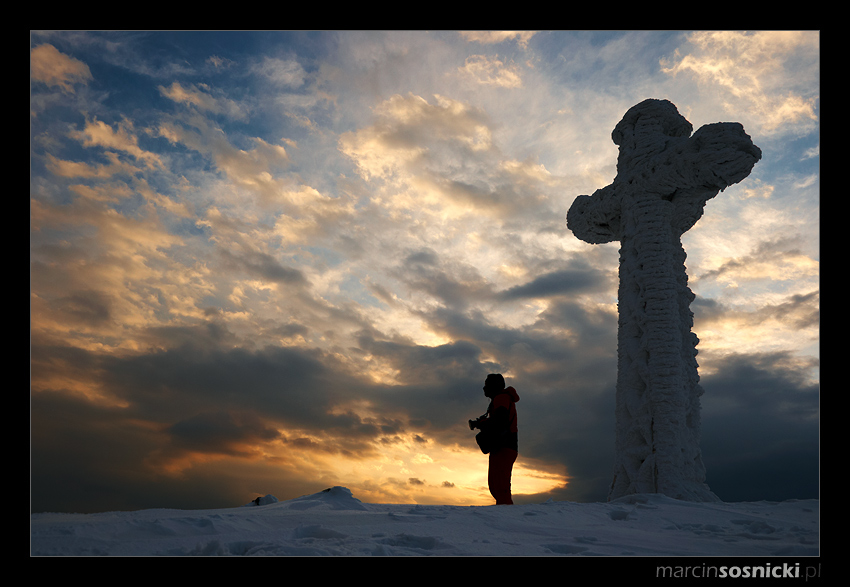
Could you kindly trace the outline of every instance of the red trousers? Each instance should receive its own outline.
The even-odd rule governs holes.
[[[515,450],[508,448],[502,448],[490,453],[489,460],[488,482],[491,495],[496,499],[496,504],[500,505],[513,504],[511,492],[511,477],[513,465],[517,458],[518,454]]]

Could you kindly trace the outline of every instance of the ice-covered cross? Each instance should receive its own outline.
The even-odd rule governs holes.
[[[701,218],[706,202],[728,186],[744,180],[762,155],[739,123],[705,124],[691,136],[692,126],[668,100],[648,99],[630,108],[612,132],[612,140],[620,147],[615,181],[590,196],[578,195],[567,213],[567,225],[577,238],[592,244],[620,241],[618,308],[618,372],[616,390],[616,429],[614,477],[609,491],[608,500],[634,493],[661,493],[674,498],[693,501],[714,501],[718,499],[705,483],[705,471],[700,448],[700,388],[696,355],[697,336],[691,332],[694,317],[689,307],[695,296],[688,286],[681,236]]]

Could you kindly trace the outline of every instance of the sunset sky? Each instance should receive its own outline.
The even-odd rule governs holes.
[[[684,237],[703,389],[702,446],[710,488],[724,501],[819,497],[819,34],[815,32],[594,31],[32,32],[30,51],[30,336],[31,510],[84,512],[161,507],[234,507],[266,493],[286,500],[340,484],[367,502],[473,505],[493,504],[486,486],[487,463],[466,423],[488,407],[481,389],[486,374],[499,371],[518,392],[520,454],[513,477],[515,501],[605,501],[613,470],[618,246],[584,244],[565,227],[566,212],[576,195],[591,193],[614,179],[617,151],[610,133],[628,108],[647,98],[668,98],[695,127],[722,120],[740,122],[764,155],[748,178],[709,201],[703,218]]]

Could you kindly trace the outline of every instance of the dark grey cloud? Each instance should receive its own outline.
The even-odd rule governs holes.
[[[407,266],[414,265],[419,265],[436,266],[439,262],[438,254],[432,248],[428,248],[410,253],[405,259],[403,263]]]
[[[597,360],[608,361],[616,355],[616,317],[604,312],[583,312],[567,300],[552,308],[553,314],[543,314],[544,319],[528,327],[510,328],[492,324],[482,311],[473,311],[466,313],[451,309],[441,308],[422,314],[431,328],[454,339],[471,342],[497,359],[497,364],[503,369],[515,370],[533,377],[534,370],[541,369],[548,373],[563,373],[577,367],[593,366]],[[561,324],[547,323],[545,316],[557,314]],[[552,329],[553,325],[565,326],[575,332],[565,333]],[[581,330],[583,324],[593,324],[592,331],[587,333]],[[607,328],[598,325],[607,322]]]
[[[810,382],[812,371],[820,363],[815,358],[797,358],[788,352],[779,351],[766,353],[724,356],[720,359],[712,358],[712,363],[718,367],[717,372],[707,375],[701,382],[704,387],[709,386],[718,402],[712,409],[719,411],[733,410],[760,411],[763,417],[778,417],[785,415],[802,419],[817,418],[819,411],[819,387]]]
[[[244,271],[250,275],[254,276],[266,281],[294,285],[307,285],[307,280],[302,271],[282,264],[269,254],[257,251],[249,251],[239,255],[223,249],[220,253],[224,261],[224,266]]]
[[[618,318],[617,314],[608,309],[583,306],[580,302],[567,298],[554,299],[547,309],[540,313],[538,322],[534,326],[541,328],[547,326],[573,330],[581,334],[583,340],[601,344],[608,343],[615,339]],[[605,338],[604,343],[599,338]]]
[[[796,294],[789,297],[786,301],[779,304],[765,306],[759,313],[766,316],[789,322],[792,327],[800,329],[819,326],[820,322],[819,301],[819,290],[805,294]]]
[[[159,507],[231,507],[249,501],[253,487],[274,485],[278,493],[318,488],[309,483],[323,483],[322,479],[305,480],[279,470],[276,478],[263,480],[263,465],[251,470],[252,447],[278,442],[293,450],[331,452],[353,460],[375,452],[374,441],[395,436],[405,429],[405,422],[386,414],[371,418],[333,410],[337,401],[367,396],[368,388],[324,353],[285,349],[253,351],[211,348],[206,342],[128,357],[104,357],[88,351],[33,345],[33,365],[47,381],[54,374],[75,375],[64,367],[75,364],[106,396],[119,400],[114,407],[62,390],[39,389],[31,397],[32,511],[97,511]],[[152,474],[150,468],[163,467],[187,453],[245,457],[248,478],[238,479],[238,472],[218,471],[217,475],[202,465],[183,472],[180,479]],[[312,438],[308,441],[290,430],[305,430]]]
[[[693,277],[693,281],[697,283],[702,280],[715,280],[728,274],[746,270],[751,266],[767,262],[774,261],[781,264],[783,261],[797,257],[804,256],[801,248],[805,240],[799,235],[793,236],[784,236],[769,240],[762,241],[753,247],[751,251],[736,258],[730,259],[715,269],[710,270]]]
[[[61,392],[43,391],[31,395],[30,478],[31,512],[57,511],[85,513],[153,508],[172,508],[187,509],[233,507],[245,504],[259,492],[258,488],[284,488],[295,497],[319,490],[321,480],[300,478],[280,468],[266,470],[244,466],[233,468],[194,468],[179,475],[164,475],[151,465],[151,460],[170,450],[167,439],[154,427],[146,425],[123,407],[99,404],[82,397]]]
[[[360,349],[386,362],[397,371],[400,385],[389,387],[377,386],[366,392],[380,403],[388,413],[402,413],[406,415],[412,429],[420,431],[420,437],[426,440],[428,435],[455,429],[455,433],[462,433],[464,429],[461,424],[485,411],[480,406],[482,395],[481,388],[487,373],[501,371],[501,366],[485,360],[481,357],[481,348],[472,342],[462,341],[432,347],[417,345],[409,342],[376,340],[364,332],[358,339]]]
[[[306,335],[309,331],[307,327],[301,324],[293,322],[276,327],[272,331],[282,337],[287,338]]]
[[[814,359],[802,360],[783,352],[724,356],[721,360],[711,359],[719,368],[717,372],[704,376],[700,382],[705,391],[702,401],[702,444],[709,485],[725,501],[775,500],[819,497],[819,471],[820,407],[819,386],[811,381],[811,372],[817,363]]]
[[[722,318],[729,310],[715,299],[696,295],[690,306],[691,310],[694,314],[696,320],[701,320],[705,321],[714,320]]]
[[[194,326],[164,326],[147,328],[141,337],[143,341],[147,342],[155,347],[205,349],[209,350],[218,348],[229,343],[237,343],[237,338],[217,319],[220,312],[217,308],[208,308],[206,314],[212,319]]]
[[[137,509],[145,504],[156,503],[156,498],[141,499],[131,488],[132,483],[124,479],[126,472],[138,468],[150,450],[156,447],[155,433],[126,425],[122,408],[98,405],[84,398],[60,391],[33,392],[30,399],[30,459],[31,507],[33,512],[49,511],[81,512],[106,511],[113,509]],[[166,501],[161,499],[160,503],[164,508]]]
[[[55,303],[56,308],[74,322],[95,326],[109,322],[111,318],[111,301],[109,297],[101,292],[91,290],[74,292],[69,295],[58,298]]]
[[[417,385],[428,384],[443,384],[456,379],[462,379],[481,375],[480,348],[474,344],[467,341],[459,341],[452,343],[434,346],[422,346],[404,342],[376,340],[364,332],[358,340],[361,349],[389,361],[393,368],[399,371],[398,379],[401,383]]]
[[[480,274],[477,269],[467,264],[450,263],[442,260],[433,249],[428,248],[410,252],[393,273],[411,289],[428,294],[449,307],[466,307],[470,302],[490,299],[493,295],[492,287]]]
[[[594,269],[588,268],[580,269],[569,268],[550,272],[535,278],[528,283],[510,288],[499,293],[499,299],[510,300],[526,298],[546,298],[555,296],[575,294],[601,290],[608,285],[608,280],[606,275]]]
[[[497,185],[490,185],[479,181],[474,183],[468,180],[453,179],[444,177],[432,177],[432,181],[439,187],[441,194],[459,205],[473,208],[483,214],[494,216],[512,222],[519,220],[526,225],[531,222],[549,217],[549,211],[541,203],[540,191],[534,187],[521,185],[515,177],[499,177]],[[458,170],[445,170],[446,175],[459,173]]]
[[[268,442],[279,437],[280,433],[275,429],[268,426],[254,413],[217,410],[194,415],[177,422],[165,430],[175,448],[194,451],[240,455],[246,454],[241,445],[253,442]]]
[[[204,487],[210,472],[203,468],[184,471],[182,483],[170,478],[157,483],[137,480],[150,458],[178,457],[181,451],[219,455],[247,455],[245,446],[273,442],[290,450],[324,452],[356,460],[381,445],[398,444],[400,433],[415,433],[418,442],[467,443],[474,450],[465,421],[483,413],[487,402],[480,388],[487,373],[505,371],[520,394],[520,456],[562,466],[571,482],[563,489],[522,499],[605,501],[612,470],[616,360],[611,343],[616,320],[609,315],[597,334],[572,341],[537,331],[494,327],[483,316],[442,309],[429,317],[457,336],[457,342],[430,348],[401,339],[388,341],[364,331],[358,339],[359,351],[382,358],[400,372],[401,385],[387,386],[365,381],[327,353],[303,349],[271,348],[253,351],[192,344],[132,357],[102,357],[77,349],[33,347],[34,365],[46,365],[64,355],[66,364],[77,364],[96,377],[98,384],[124,402],[123,407],[108,407],[48,390],[35,393],[32,399],[33,511],[158,507],[180,507],[190,488],[205,492],[205,507],[225,507],[251,499],[243,481],[219,474],[216,487]],[[719,370],[703,376],[703,453],[711,487],[724,501],[804,498],[818,492],[819,393],[807,376],[815,365],[786,353],[710,357]],[[340,401],[353,398],[369,400],[378,412],[371,418],[331,409]],[[565,303],[553,312],[582,329],[598,320]],[[272,480],[280,498],[297,497],[310,483],[288,475],[286,489]],[[52,495],[48,488],[63,485],[63,496]],[[598,339],[598,351],[581,343]]]
[[[691,306],[695,316],[695,328],[697,332],[704,326],[714,321],[721,321],[733,317],[743,320],[750,325],[758,325],[770,319],[785,324],[789,330],[793,331],[818,328],[820,324],[820,294],[819,289],[805,294],[792,294],[779,303],[763,305],[751,310],[742,310],[730,307],[714,299],[697,295]]]
[[[116,396],[130,403],[138,416],[158,420],[180,420],[212,407],[252,410],[293,425],[345,426],[344,420],[331,417],[327,412],[334,399],[344,389],[347,379],[337,372],[332,360],[318,352],[286,348],[269,348],[257,351],[242,349],[211,349],[194,346],[185,346],[165,351],[126,358],[108,356],[100,361],[104,374],[104,382]]]
[[[702,449],[709,487],[725,502],[819,498],[820,488],[819,389],[808,377],[815,361],[798,360],[787,353],[750,354],[735,354],[724,357],[719,371],[704,376],[701,382],[705,392],[702,401]],[[549,493],[520,498],[532,502],[548,499],[584,501],[605,501],[611,480],[613,458],[615,365],[607,373],[600,371],[598,379],[609,382],[595,390],[578,378],[560,392],[544,394],[526,393],[518,407],[522,416],[521,453],[551,462],[562,462],[571,480],[566,487]]]

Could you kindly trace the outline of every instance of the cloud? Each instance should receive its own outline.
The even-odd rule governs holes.
[[[548,172],[545,167],[530,158],[523,161],[501,157],[501,149],[494,139],[495,128],[487,113],[464,102],[435,95],[431,102],[418,95],[395,95],[375,107],[375,121],[367,126],[340,135],[339,150],[354,162],[361,178],[374,184],[372,203],[394,215],[415,213],[421,219],[430,218],[448,228],[474,234],[473,225],[511,220],[528,224],[520,229],[524,232],[532,232],[531,222],[549,213],[549,192],[563,187],[563,182]]]
[[[227,410],[201,413],[179,421],[167,428],[166,432],[175,448],[206,453],[221,453],[240,456],[250,455],[256,451],[251,448],[257,444],[267,443],[280,437],[280,431],[266,426],[254,413],[234,413]]]
[[[460,35],[468,41],[472,41],[484,44],[491,44],[500,43],[504,41],[516,39],[519,46],[523,48],[527,46],[528,42],[536,33],[536,31],[460,31]]]
[[[420,96],[410,94],[406,96],[395,95],[375,107],[377,122],[373,125],[355,132],[344,133],[340,139],[340,150],[355,161],[363,178],[388,178],[400,175],[402,180],[406,179],[406,175],[423,172],[428,168],[439,169],[452,164],[447,160],[454,151],[470,154],[487,151],[492,147],[491,134],[486,116],[481,110],[473,108],[459,101],[436,95],[433,105]]]
[[[735,287],[746,281],[766,280],[777,281],[802,281],[819,276],[819,262],[800,250],[799,245],[802,240],[798,237],[785,237],[759,243],[748,255],[722,260],[716,268],[698,274],[698,282],[716,281]]]
[[[789,494],[805,498],[817,498],[819,494],[819,455],[820,401],[818,385],[812,382],[811,375],[816,360],[796,357],[785,351],[770,353],[725,353],[722,359],[723,369],[701,376],[701,384],[705,391],[702,401],[702,444],[709,485],[725,501],[780,499]]]
[[[397,273],[403,282],[414,289],[424,292],[442,301],[443,304],[450,306],[466,306],[469,301],[491,296],[491,285],[486,282],[474,267],[464,263],[448,263],[443,267],[437,255],[433,250],[427,249],[411,253],[403,261]]]
[[[249,274],[270,282],[293,285],[306,285],[307,281],[303,272],[296,268],[285,266],[269,254],[258,251],[249,251],[239,254],[234,254],[227,250],[223,249],[219,252],[225,260],[223,267],[234,269],[242,269]]]
[[[507,65],[497,58],[481,55],[475,55],[467,58],[463,67],[458,68],[462,74],[474,80],[478,83],[482,84],[508,88],[518,88],[522,86],[522,80],[518,68],[512,65]]]
[[[52,87],[58,86],[64,92],[75,93],[75,84],[86,84],[93,79],[90,69],[86,64],[74,58],[60,52],[51,44],[42,44],[31,50],[30,74],[32,80],[43,83]]]
[[[112,201],[81,198],[72,205],[33,202],[34,213],[31,220],[31,279],[33,314],[31,329],[33,336],[46,336],[85,348],[132,348],[138,343],[134,335],[140,328],[179,316],[200,315],[194,301],[208,293],[206,279],[196,266],[186,266],[168,251],[184,244],[184,239],[171,233],[154,208],[144,208],[134,215],[123,216],[111,209]]]
[[[95,325],[107,322],[111,319],[110,302],[108,296],[99,291],[80,291],[57,299],[56,304],[59,311],[71,320],[86,324],[91,324]]]
[[[698,310],[700,328],[716,328],[722,325],[727,328],[755,328],[764,323],[774,321],[781,323],[785,328],[793,331],[798,337],[804,329],[818,329],[820,320],[819,309],[819,291],[814,291],[804,294],[794,294],[782,299],[777,303],[758,305],[755,309],[749,310],[727,307],[714,300],[699,298],[695,300],[694,305]]]
[[[816,112],[818,96],[813,92],[817,87],[817,63],[803,65],[807,59],[816,56],[819,45],[819,33],[815,31],[761,31],[750,33],[731,31],[698,31],[687,36],[692,51],[684,55],[677,53],[671,61],[662,61],[662,71],[670,75],[685,73],[692,75],[701,83],[713,85],[722,91],[724,109],[730,113],[745,112],[759,124],[758,132],[767,134],[795,129],[811,130],[817,118]]]
[[[259,137],[250,137],[249,142],[253,148],[246,150],[233,145],[221,131],[210,121],[199,116],[192,115],[159,124],[156,133],[175,144],[179,144],[211,158],[217,168],[229,180],[249,194],[254,194],[265,202],[274,202],[289,188],[289,181],[279,173],[289,165],[289,158],[285,148],[281,145],[270,143]]]
[[[566,269],[550,272],[534,278],[531,282],[513,287],[500,293],[500,297],[504,299],[541,298],[563,295],[575,294],[590,290],[598,290],[609,285],[606,277],[595,270],[586,267],[581,269]]]
[[[358,345],[364,351],[387,362],[397,373],[397,384],[420,387],[449,384],[453,385],[460,380],[466,381],[477,380],[486,375],[480,363],[481,349],[472,342],[462,341],[436,346],[426,346],[413,344],[409,341],[378,340],[364,332],[358,339]],[[443,419],[435,414],[433,420]]]
[[[205,62],[211,64],[214,68],[219,69],[226,69],[231,67],[234,65],[234,61],[224,58],[222,58],[216,55],[211,55]]]
[[[109,150],[122,152],[133,156],[136,160],[144,162],[148,168],[163,168],[163,162],[158,155],[140,148],[134,131],[132,122],[125,118],[115,128],[94,118],[86,121],[84,128],[80,131],[72,131],[68,134],[86,147],[101,147]]]
[[[295,59],[283,59],[271,57],[265,57],[262,61],[253,68],[254,72],[277,85],[295,89],[300,87],[304,84],[307,74],[301,65]]]
[[[109,162],[105,164],[92,164],[84,162],[62,160],[49,153],[46,156],[48,170],[59,177],[74,178],[103,179],[111,177],[117,174],[132,175],[139,169],[127,162],[120,160],[118,154],[113,152],[107,152],[103,155]],[[113,192],[112,197],[117,192]]]
[[[752,304],[748,306],[698,297],[691,306],[695,316],[694,330],[700,339],[699,348],[701,354],[700,365],[701,372],[706,373],[723,368],[723,362],[716,362],[718,355],[708,351],[727,352],[736,350],[742,352],[774,352],[793,347],[799,348],[801,353],[817,353],[820,321],[819,304],[819,292],[815,290],[804,294],[796,294],[781,298],[777,302]]]
[[[346,194],[336,197],[331,197],[322,193],[310,186],[302,185],[295,189],[288,189],[280,194],[280,201],[283,205],[283,212],[276,219],[273,233],[288,245],[302,244],[336,235],[346,240],[350,245],[347,249],[348,254],[352,254],[360,245],[356,240],[343,233],[353,223],[357,223],[363,212],[358,212],[356,197]]]
[[[122,467],[138,468],[142,462],[162,474],[196,475],[216,460],[239,458],[271,463],[297,449],[300,458],[321,454],[359,460],[380,455],[379,446],[397,445],[406,434],[405,392],[395,391],[390,395],[403,402],[380,402],[381,387],[364,386],[358,376],[330,355],[295,349],[268,349],[251,353],[239,349],[227,350],[228,339],[216,334],[199,331],[183,338],[187,343],[160,352],[121,357],[106,357],[92,353],[86,356],[96,361],[101,385],[106,387],[115,398],[125,401],[118,419],[130,425],[127,430],[162,430],[164,435],[155,442],[151,436],[137,462]],[[429,382],[453,380],[448,372],[435,380],[433,371],[426,379],[417,379],[414,388],[422,392],[420,409],[413,411],[409,424],[424,432],[445,418],[456,420],[466,416],[466,410],[435,410],[431,401],[441,399]],[[451,349],[445,349],[431,360],[416,361],[422,366],[454,365],[459,356]],[[79,439],[97,408],[78,410],[77,430],[69,436]],[[435,464],[435,454],[420,451],[411,459],[411,464]],[[38,365],[42,357],[56,353],[38,345],[33,349]],[[360,402],[371,403],[378,411],[374,416],[361,412]],[[423,432],[412,435],[411,442],[425,448]],[[210,346],[196,344],[204,337],[219,341]],[[52,389],[40,389],[40,398],[49,399]],[[106,476],[115,466],[109,465],[98,477]],[[44,404],[37,402],[40,418]],[[396,409],[402,418],[391,416]]]
[[[248,116],[244,108],[234,101],[224,97],[215,97],[204,89],[194,86],[184,88],[179,82],[175,81],[167,88],[162,86],[158,87],[160,93],[174,102],[191,105],[202,111],[218,114],[224,114],[236,120],[246,120]]]

